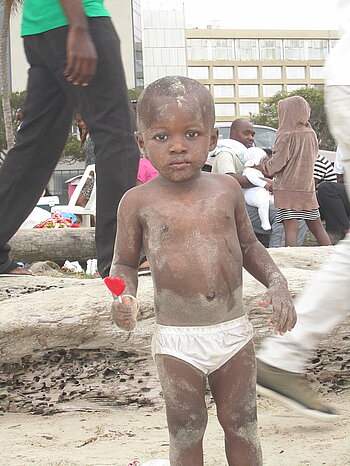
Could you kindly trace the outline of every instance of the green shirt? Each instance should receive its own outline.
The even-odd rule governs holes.
[[[22,27],[21,36],[41,33],[49,30],[69,24],[67,18],[63,10],[59,0],[25,0],[24,2],[22,20]],[[82,0],[86,16],[93,17],[110,16],[109,12],[103,7],[104,0]]]

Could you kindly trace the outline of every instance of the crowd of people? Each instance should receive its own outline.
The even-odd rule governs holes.
[[[207,380],[217,407],[217,415],[225,436],[225,448],[228,464],[261,465],[262,461],[256,414],[256,389],[316,419],[332,420],[340,418],[336,410],[322,402],[302,378],[306,360],[322,336],[333,328],[348,313],[350,264],[349,211],[350,141],[346,127],[350,110],[350,31],[332,51],[327,67],[326,108],[331,128],[339,145],[334,169],[319,153],[316,135],[309,122],[310,107],[302,97],[295,96],[280,100],[278,107],[279,126],[273,153],[254,151],[254,125],[241,117],[232,123],[229,140],[218,141],[213,98],[205,86],[192,79],[176,76],[162,78],[149,85],[142,93],[137,104],[137,124],[129,101],[120,54],[119,40],[102,0],[47,0],[45,10],[34,0],[25,0],[23,12],[22,33],[30,67],[26,100],[15,146],[10,150],[0,172],[0,275],[13,277],[32,273],[11,260],[8,242],[35,205],[48,181],[64,147],[74,113],[78,113],[83,145],[96,166],[96,246],[100,277],[120,277],[126,282],[125,294],[112,302],[112,316],[120,328],[130,331],[136,324],[138,274],[143,248],[154,283],[156,324],[152,342],[152,352],[158,371],[165,403],[170,439],[170,465],[203,464],[203,437],[208,419],[205,397]],[[268,236],[268,247],[295,246],[302,244],[308,227],[320,245],[329,246],[332,242],[328,234],[338,234],[340,240],[333,253],[293,304],[286,280],[255,234]],[[266,293],[260,304],[271,308],[274,335],[264,341],[256,359],[252,342],[253,330],[243,307],[242,288],[242,267],[266,287]],[[345,18],[350,18],[348,2],[340,2]],[[209,155],[212,163],[211,174],[202,170]]]

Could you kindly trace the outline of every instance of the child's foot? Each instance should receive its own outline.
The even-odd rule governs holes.
[[[321,401],[315,393],[311,389],[309,383],[302,374],[286,371],[266,364],[257,359],[257,392],[278,402],[294,410],[304,416],[313,419],[328,422],[339,420],[340,416],[337,410]]]
[[[5,277],[18,276],[32,276],[33,274],[30,269],[24,267],[18,266],[5,273],[0,273],[0,277],[3,276],[1,277],[7,276]]]
[[[139,277],[141,275],[149,275],[151,273],[150,270],[148,260],[142,262],[139,267],[138,273]]]

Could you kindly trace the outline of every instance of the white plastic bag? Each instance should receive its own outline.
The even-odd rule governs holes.
[[[142,463],[141,466],[170,466],[170,461],[165,459],[155,459],[153,460],[145,462],[147,463]]]

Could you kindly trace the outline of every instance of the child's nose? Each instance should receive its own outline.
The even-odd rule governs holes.
[[[171,146],[170,149],[171,152],[180,153],[184,151],[185,150],[185,146],[182,140],[179,139],[179,140],[174,141]]]

